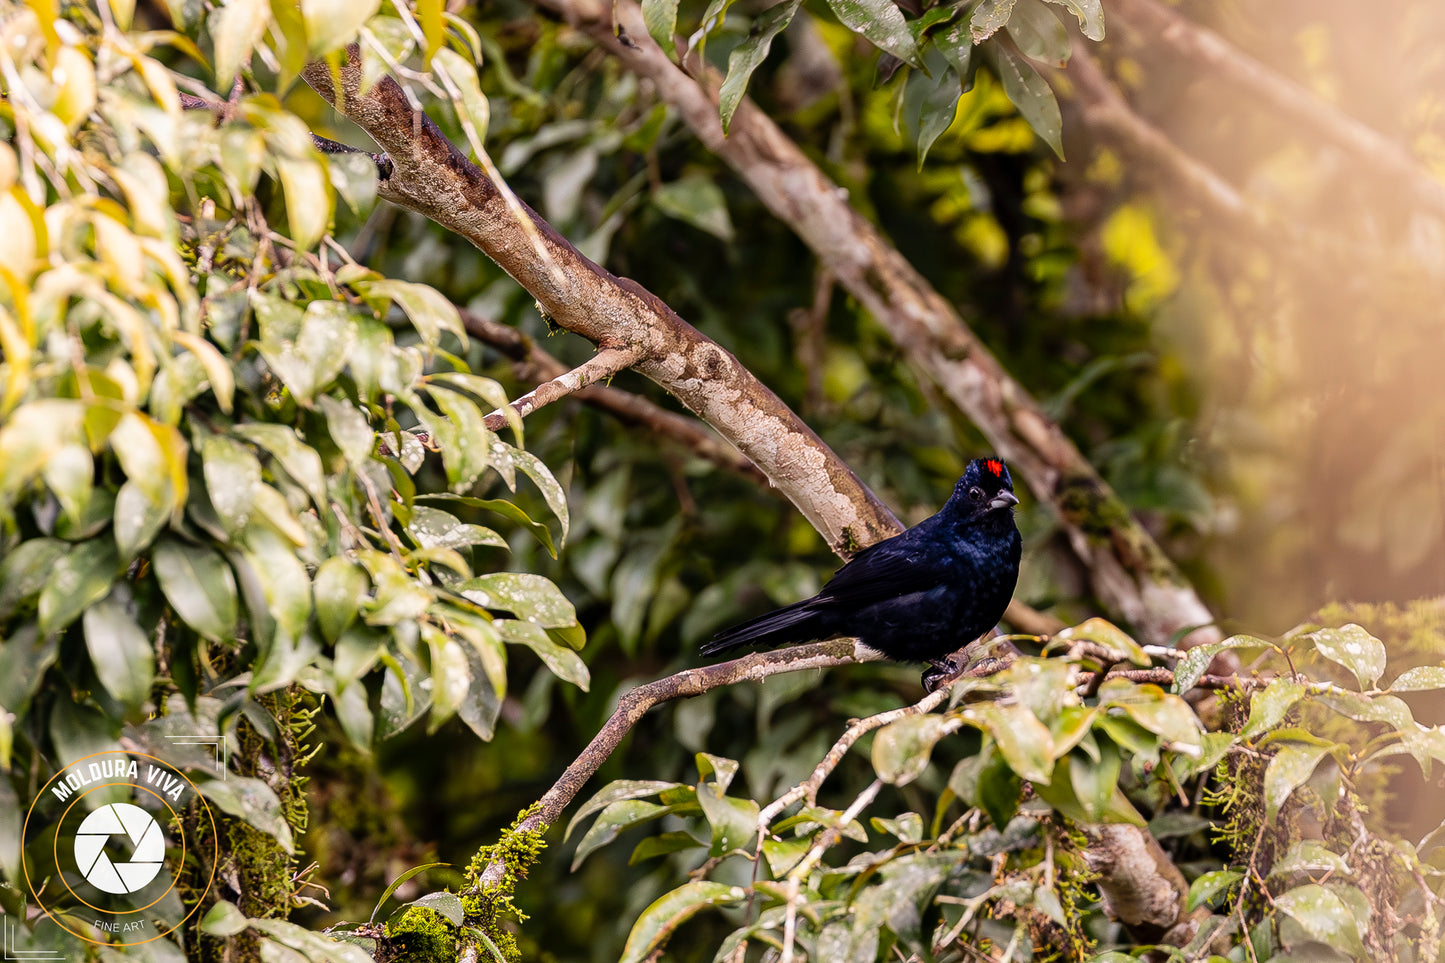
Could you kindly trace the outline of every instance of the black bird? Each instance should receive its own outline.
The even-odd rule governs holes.
[[[705,656],[743,645],[772,647],[842,637],[857,637],[862,644],[895,661],[929,663],[921,681],[929,691],[957,668],[945,657],[994,627],[1009,603],[1017,581],[1022,539],[1014,521],[1013,508],[1018,502],[1007,468],[998,458],[971,460],[943,509],[909,530],[864,549],[843,566],[818,595],[723,630],[700,650]]]

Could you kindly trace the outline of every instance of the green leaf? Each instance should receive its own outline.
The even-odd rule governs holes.
[[[1378,722],[1385,723],[1402,732],[1413,732],[1419,729],[1408,705],[1400,698],[1388,695],[1364,696],[1351,693],[1327,693],[1317,697],[1319,702],[1337,712],[1357,721]]]
[[[302,441],[293,429],[285,425],[264,423],[248,423],[234,426],[233,432],[270,453],[290,477],[305,490],[319,510],[326,512],[328,508],[323,467],[318,452]]]
[[[1389,687],[1389,691],[1396,692],[1425,691],[1445,688],[1445,667],[1439,666],[1423,666],[1409,669],[1396,678]]]
[[[1007,31],[1022,53],[1033,60],[1045,62],[1058,67],[1064,66],[1070,56],[1071,46],[1067,31],[1052,11],[1039,0],[1017,0],[1007,24]]]
[[[1238,648],[1259,648],[1272,647],[1271,643],[1251,636],[1237,635],[1218,642],[1196,646],[1187,650],[1176,664],[1174,673],[1176,678],[1170,690],[1176,694],[1182,694],[1191,689],[1205,673],[1213,660],[1220,652]]]
[[[262,918],[250,920],[250,927],[263,933],[290,948],[312,963],[373,963],[372,958],[360,946],[336,940],[293,923],[276,919]],[[263,959],[271,955],[262,949]]]
[[[970,84],[973,51],[974,45],[967,21],[959,20],[933,33],[932,38],[937,49],[954,69],[964,88]]]
[[[1137,666],[1146,667],[1152,665],[1152,660],[1132,637],[1104,618],[1091,618],[1076,626],[1065,628],[1054,639],[1058,641],[1086,641],[1105,648],[1113,660],[1121,662],[1128,661]]]
[[[1249,719],[1240,734],[1240,738],[1250,738],[1277,727],[1287,713],[1306,692],[1306,686],[1292,679],[1280,677],[1273,680],[1262,690],[1251,695]]]
[[[403,883],[430,869],[451,865],[444,862],[430,862],[410,868],[391,881],[378,900],[368,921],[375,922],[380,911],[386,902]]]
[[[422,637],[427,643],[430,657],[432,692],[433,699],[428,724],[428,735],[433,734],[455,714],[469,694],[471,679],[469,661],[464,647],[431,624],[424,623],[420,626]]]
[[[461,900],[457,895],[447,892],[435,892],[423,896],[418,899],[403,905],[421,907],[432,910],[442,915],[455,926],[461,926],[464,921],[464,908]]]
[[[843,24],[866,38],[882,50],[916,67],[921,65],[917,44],[899,7],[890,0],[829,0],[829,6]]]
[[[323,636],[329,642],[335,643],[355,620],[363,603],[369,596],[370,580],[361,566],[343,557],[334,556],[323,561],[317,570],[313,587],[313,594],[317,620]]]
[[[485,426],[484,417],[478,407],[468,398],[455,392],[443,390],[429,392],[445,417],[439,417],[424,408],[418,408],[415,413],[426,428],[441,451],[449,485],[454,492],[464,492],[472,487],[480,475],[488,466],[495,436]]]
[[[695,756],[695,763],[699,773],[700,780],[704,781],[711,777],[718,793],[725,793],[739,769],[739,763],[734,760],[718,756],[705,752],[697,752]]]
[[[527,513],[512,503],[501,499],[484,499],[471,496],[462,496],[450,493],[427,493],[416,496],[421,499],[453,502],[490,511],[523,525],[542,545],[555,560],[557,556],[555,544],[546,525],[533,520]]]
[[[590,687],[590,674],[585,664],[575,652],[553,641],[541,626],[532,623],[505,619],[500,619],[493,624],[506,642],[524,644],[533,650],[555,675],[585,691]]]
[[[629,934],[619,963],[640,963],[658,946],[668,939],[681,924],[701,910],[711,906],[738,904],[746,898],[747,892],[740,887],[708,881],[690,881],[657,899],[640,916]]]
[[[888,783],[901,786],[913,781],[927,768],[933,747],[948,731],[948,723],[942,716],[930,713],[903,717],[882,728],[875,735],[872,747],[872,763],[880,779]]]
[[[689,175],[679,180],[662,185],[653,192],[652,201],[660,211],[711,234],[725,242],[731,242],[734,232],[722,190],[706,175]],[[796,0],[786,0],[790,3],[796,6]]]
[[[300,329],[293,339],[262,338],[260,350],[267,363],[300,404],[310,407],[316,395],[328,387],[345,367],[356,340],[356,324],[346,303],[319,300],[310,302],[304,312]]]
[[[1036,794],[1057,811],[1078,822],[1126,823],[1141,827],[1148,825],[1121,789],[1117,787],[1102,812],[1096,818],[1084,805],[1071,779],[1055,778],[1047,784],[1033,784]],[[1071,764],[1069,771],[1071,778],[1076,769]]]
[[[82,622],[87,647],[97,676],[108,692],[124,705],[132,709],[140,706],[148,698],[155,675],[154,651],[144,632],[114,592],[85,610]]]
[[[124,562],[132,560],[151,543],[172,514],[172,505],[169,498],[157,502],[133,480],[128,480],[118,489],[113,510],[113,531],[120,559]]]
[[[311,53],[324,54],[336,50],[353,41],[358,31],[380,9],[380,0],[300,0],[300,6]]]
[[[977,783],[977,803],[989,817],[995,828],[1002,831],[1017,812],[1022,796],[1022,780],[997,751],[989,753],[990,759],[979,771]]]
[[[291,639],[299,639],[306,629],[312,610],[311,584],[304,565],[292,545],[270,529],[253,527],[247,534],[247,550],[241,553],[250,565],[262,590],[267,615],[274,621],[281,632]]]
[[[1064,6],[1077,17],[1082,32],[1089,40],[1102,41],[1105,36],[1104,15],[1101,0],[1046,0],[1049,2]]]
[[[702,845],[687,832],[675,831],[645,838],[637,844],[629,858],[628,866],[636,865],[645,860],[694,848],[698,848]]]
[[[238,73],[241,65],[250,55],[252,50],[262,38],[270,20],[269,3],[254,2],[231,2],[211,16],[211,32],[217,89],[229,91]]]
[[[288,234],[300,250],[308,250],[316,244],[325,232],[331,213],[332,195],[327,176],[321,162],[313,157],[294,157],[276,156],[274,160],[286,203]]]
[[[1052,735],[1030,710],[1019,704],[1000,705],[992,702],[965,711],[982,722],[997,744],[1000,752],[1011,768],[1021,777],[1035,783],[1049,783],[1055,755]]]
[[[474,150],[485,137],[490,123],[490,103],[482,92],[478,76],[479,63],[448,47],[443,47],[436,52],[432,62],[433,71],[444,79],[443,86],[447,91],[470,142],[475,135]]]
[[[997,67],[1004,92],[1036,134],[1048,144],[1059,158],[1063,160],[1062,137],[1062,119],[1056,97],[1046,81],[1028,60],[1009,46],[999,45],[991,49],[996,55]]]
[[[200,783],[197,788],[211,802],[227,813],[243,820],[258,830],[273,837],[287,853],[295,852],[292,833],[283,813],[281,802],[269,786],[261,779],[231,774],[224,780],[208,780]]]
[[[1369,956],[1362,943],[1354,915],[1336,893],[1320,885],[1308,884],[1281,894],[1274,899],[1274,909],[1293,918],[1310,938],[1361,959]]]
[[[1158,687],[1150,684],[1138,685],[1122,680],[1111,680],[1101,687],[1099,697],[1101,706],[1120,707],[1140,725],[1171,743],[1182,746],[1199,746],[1203,728],[1194,712],[1182,698],[1166,693]]]
[[[1016,0],[983,0],[974,10],[969,22],[973,43],[978,44],[988,39],[1009,22]]]
[[[49,635],[68,626],[87,608],[107,595],[118,573],[119,559],[109,540],[99,539],[82,543],[56,561],[39,595],[38,608],[39,627],[42,634]]]
[[[365,686],[349,685],[334,696],[334,711],[341,728],[351,743],[365,753],[371,749],[375,728],[375,721]]]
[[[261,482],[261,465],[248,447],[226,436],[210,435],[202,442],[201,451],[207,494],[216,513],[227,533],[234,536],[243,531],[249,521]]]
[[[71,549],[69,543],[53,538],[34,538],[21,543],[0,560],[0,622],[8,620],[23,602],[39,593],[50,576],[54,567]]]
[[[522,439],[524,432],[522,418],[512,406],[502,385],[493,379],[484,377],[467,372],[441,372],[428,376],[428,383],[445,385],[456,390],[467,391],[486,402],[502,413],[517,439]],[[510,452],[514,457],[518,449],[511,449]]]
[[[465,347],[468,340],[457,307],[435,290],[427,285],[393,279],[358,282],[353,285],[366,298],[388,298],[401,307],[427,346],[434,348],[439,345],[441,333],[446,330],[455,335]]]
[[[803,859],[814,844],[814,840],[809,835],[790,839],[780,839],[768,838],[763,840],[761,847],[771,873],[775,879],[780,879]]]
[[[188,625],[213,641],[230,640],[233,636],[238,615],[236,582],[230,568],[218,554],[212,550],[171,539],[157,543],[152,555],[153,568],[169,604]]]
[[[1383,674],[1386,662],[1386,652],[1383,643],[1357,624],[1352,623],[1336,628],[1325,628],[1308,635],[1321,655],[1349,669],[1356,676],[1360,689],[1370,688]]]
[[[572,604],[551,580],[539,575],[524,573],[496,573],[472,579],[454,587],[462,595],[488,609],[510,611],[519,619],[548,628],[562,628],[576,624],[576,613]]]
[[[580,807],[569,823],[564,833],[564,842],[569,838],[573,830],[581,819],[616,802],[652,796],[669,789],[688,789],[685,784],[653,780],[615,780],[606,786]]]
[[[463,523],[455,516],[441,510],[419,505],[414,508],[407,530],[421,547],[461,549],[474,545],[479,545],[506,548],[508,543],[495,532],[482,526]]]
[[[639,799],[627,799],[613,803],[605,808],[579,842],[570,868],[574,872],[591,853],[613,841],[624,830],[656,818],[672,811],[672,807]]]
[[[650,35],[671,59],[676,57],[676,49],[674,40],[678,8],[678,0],[642,0],[641,7],[643,17]]]
[[[1243,873],[1230,870],[1220,870],[1205,873],[1200,876],[1190,885],[1186,901],[1185,912],[1192,912],[1196,907],[1208,903],[1217,896],[1221,895],[1244,877]]]
[[[792,21],[802,0],[783,0],[757,17],[748,35],[729,55],[727,74],[719,92],[719,112],[724,135],[729,129],[731,120],[745,93],[752,74],[768,55],[773,39]],[[663,211],[688,222],[726,241],[731,241],[732,228],[720,190],[708,179],[700,175],[666,185],[654,193],[654,201]]]
[[[208,910],[201,922],[201,931],[209,935],[225,938],[239,934],[249,927],[250,921],[234,904],[224,901],[219,901]]]
[[[749,799],[740,799],[723,795],[712,787],[701,783],[697,790],[696,798],[713,831],[709,856],[721,856],[735,849],[746,847],[756,835],[760,808],[757,803]]]
[[[1297,743],[1290,743],[1282,746],[1269,763],[1264,777],[1264,793],[1266,805],[1266,818],[1272,821],[1277,815],[1279,810],[1295,789],[1309,779],[1321,759],[1328,750],[1326,746]]]
[[[1092,821],[1101,821],[1115,795],[1122,766],[1122,758],[1117,748],[1111,741],[1101,739],[1100,752],[1100,761],[1096,763],[1081,752],[1071,752],[1068,757],[1070,779],[1075,793],[1084,811]]]
[[[324,395],[317,400],[326,420],[327,430],[349,464],[357,467],[369,461],[375,449],[375,435],[366,416],[353,404]]]
[[[1344,856],[1330,851],[1322,842],[1311,840],[1303,840],[1292,845],[1287,853],[1277,861],[1270,869],[1268,878],[1286,877],[1303,873],[1327,873],[1334,876],[1347,877],[1352,875],[1347,861]]]

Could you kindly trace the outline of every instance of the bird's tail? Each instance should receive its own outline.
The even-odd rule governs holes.
[[[699,649],[702,655],[710,655],[744,645],[752,645],[771,648],[782,645],[818,640],[824,636],[819,610],[807,607],[810,599],[768,613],[722,630]]]

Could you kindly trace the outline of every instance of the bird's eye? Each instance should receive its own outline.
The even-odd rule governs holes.
[[[982,489],[976,486],[969,489],[969,497],[976,502],[981,501],[984,497],[984,493]]]

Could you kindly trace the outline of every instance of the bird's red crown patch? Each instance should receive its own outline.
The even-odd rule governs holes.
[[[1001,477],[1003,473],[1003,464],[998,460],[994,459],[990,459],[984,462],[985,469],[992,475],[996,477]]]

